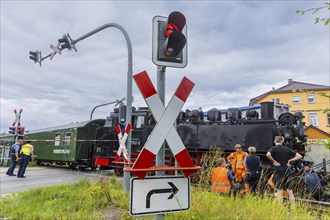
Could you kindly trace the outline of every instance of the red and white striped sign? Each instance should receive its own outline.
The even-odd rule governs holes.
[[[14,113],[16,117],[14,122],[13,122],[12,126],[15,126],[16,122],[18,123],[18,127],[22,126],[21,125],[20,120],[22,111],[24,110],[22,109],[21,108],[19,112],[18,113],[16,109],[14,109]]]
[[[133,76],[133,77],[141,92],[157,123],[154,129],[149,137],[137,159],[133,165],[131,170],[138,169],[146,169],[150,168],[161,146],[166,139],[168,144],[180,167],[195,167],[182,141],[173,124],[194,86],[194,83],[185,77],[182,80],[175,93],[172,97],[166,108],[165,108],[158,95],[146,71],[145,71]],[[134,172],[135,175],[143,179],[147,172]],[[186,170],[182,172],[187,177],[195,171]]]
[[[125,132],[123,136],[120,124],[117,124],[115,128],[116,128],[116,132],[118,137],[119,147],[114,161],[117,162],[119,161],[121,154],[122,153],[123,153],[124,159],[126,163],[130,163],[131,162],[129,158],[128,157],[127,150],[125,144],[126,141],[131,128],[131,124],[129,123],[128,123],[125,129]]]
[[[55,46],[51,44],[50,43],[50,47],[53,51],[50,57],[50,60],[52,60],[56,53],[60,54],[61,56],[61,50],[59,49],[60,43],[58,43],[57,46]]]

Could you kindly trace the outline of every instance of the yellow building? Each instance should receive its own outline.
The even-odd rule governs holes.
[[[326,86],[313,84],[294,81],[291,79],[289,79],[288,84],[284,86],[277,89],[274,89],[250,100],[250,106],[263,102],[268,101],[272,101],[276,103],[281,103],[290,105],[290,112],[293,113],[297,111],[301,111],[305,117],[304,122],[306,123],[305,127],[312,125],[330,134],[330,112],[325,113],[318,110],[323,109],[330,108],[330,98],[319,95],[320,92],[324,92],[328,95],[330,95],[330,86]]]

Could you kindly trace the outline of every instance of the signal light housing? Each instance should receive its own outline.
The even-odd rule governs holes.
[[[24,135],[25,129],[25,127],[18,127],[17,130],[17,134],[20,135]]]
[[[73,49],[77,52],[77,51],[71,38],[69,34],[66,34],[61,37],[63,38],[58,39],[58,42],[61,44],[60,47],[62,50],[67,48],[68,49],[70,50]]]
[[[9,128],[9,133],[15,135],[17,134],[17,127],[12,127],[14,126],[10,127]]]
[[[153,52],[152,57],[154,64],[161,66],[166,66],[171,67],[182,68],[186,67],[187,63],[187,33],[186,20],[184,15],[177,11],[173,11],[167,18],[159,16],[154,17],[153,22]]]
[[[42,56],[41,58],[41,51],[31,51],[28,53],[32,56],[28,57],[36,63],[38,62],[41,67]]]

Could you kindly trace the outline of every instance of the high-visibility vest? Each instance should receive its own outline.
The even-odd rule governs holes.
[[[32,152],[31,147],[32,149],[32,145],[28,144],[24,144],[26,145],[23,145],[21,149],[20,154],[24,154],[25,155],[30,156]]]
[[[211,190],[212,192],[223,193],[229,193],[231,188],[230,180],[228,178],[227,173],[228,175],[228,170],[227,168],[217,167],[212,172],[212,185]]]
[[[245,152],[240,152],[242,153],[235,152],[233,153],[232,153],[226,158],[230,161],[232,165],[232,169],[235,171],[237,169],[245,169],[244,161],[246,156],[247,158],[248,154]]]
[[[275,189],[275,184],[273,180],[274,178],[274,172],[270,177],[267,183],[268,183],[269,186],[273,189]]]

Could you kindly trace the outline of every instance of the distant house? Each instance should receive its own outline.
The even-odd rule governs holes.
[[[312,125],[311,125],[305,128],[305,135],[307,135],[307,141],[313,143],[317,142],[319,140],[323,140],[329,138],[330,138],[330,134]]]
[[[292,113],[298,111],[302,112],[305,117],[304,121],[306,124],[306,126],[312,125],[330,134],[330,112],[324,113],[319,109],[325,109],[330,107],[330,99],[326,97],[321,96],[317,93],[323,92],[330,96],[330,86],[319,85],[313,84],[294,81],[291,79],[289,79],[288,84],[282,87],[270,91],[251,99],[249,105],[253,106],[262,102],[268,101],[272,101],[275,103],[282,103],[287,104],[291,106],[290,111]]]

